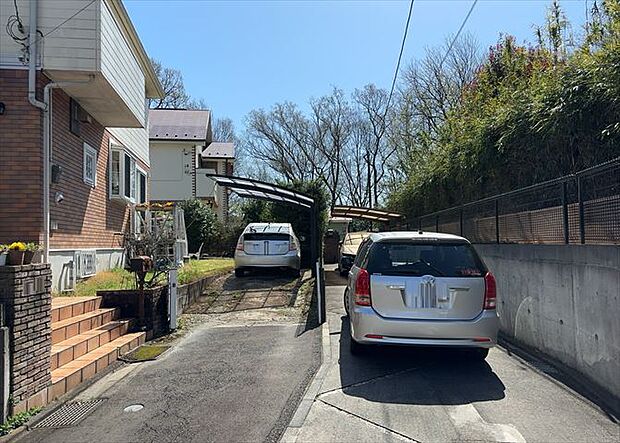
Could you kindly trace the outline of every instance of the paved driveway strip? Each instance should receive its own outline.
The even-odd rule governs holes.
[[[287,430],[284,441],[313,442],[383,442],[413,441],[434,442],[474,440],[478,441],[579,442],[620,442],[620,427],[597,408],[572,391],[509,354],[502,348],[493,348],[486,363],[473,361],[464,352],[400,348],[382,348],[354,358],[349,352],[348,320],[345,316],[342,304],[345,281],[334,274],[327,277],[327,298],[331,359],[317,396],[301,428]]]
[[[251,442],[276,441],[288,424],[309,382],[321,361],[320,328],[307,329],[302,313],[309,294],[300,295],[298,290],[307,276],[302,279],[280,278],[268,274],[237,280],[232,275],[222,277],[222,281],[194,305],[188,318],[198,321],[199,326],[156,361],[126,366],[98,381],[79,395],[75,400],[107,399],[76,426],[58,429],[34,429],[19,435],[19,441],[38,442]],[[237,308],[225,313],[204,314],[213,303],[213,293],[217,297],[240,293],[251,294],[275,289],[285,294],[284,306],[269,307],[263,302],[260,309]],[[137,412],[124,412],[124,408],[136,404],[145,406]]]

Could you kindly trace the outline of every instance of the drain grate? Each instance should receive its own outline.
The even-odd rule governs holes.
[[[80,401],[66,404],[56,411],[32,427],[34,428],[60,428],[73,426],[77,424],[97,407],[105,399],[93,399],[95,400]]]

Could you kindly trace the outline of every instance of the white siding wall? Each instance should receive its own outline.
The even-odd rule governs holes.
[[[115,138],[138,158],[148,166],[150,165],[149,150],[149,142],[147,130],[142,128],[106,128]]]
[[[145,78],[138,62],[134,56],[106,3],[104,1],[101,5],[101,72],[116,91],[124,100],[142,125],[146,125],[145,98]]]
[[[94,83],[90,89],[97,87],[102,89],[96,92],[97,96],[103,99],[97,105],[89,95],[86,100],[91,100],[91,111],[101,115],[110,114],[109,109],[114,98],[123,102],[137,121],[125,126],[146,126],[145,93],[145,78],[142,70],[105,0],[97,0],[91,3],[90,0],[38,0],[38,29],[44,34],[51,33],[42,39],[38,52],[43,54],[43,68],[53,80],[74,80],[87,71],[102,77],[106,80],[100,79],[104,84]],[[9,37],[5,29],[8,18],[16,12],[12,0],[0,0],[0,67],[27,67],[18,58],[23,55],[22,46]],[[18,12],[27,34],[29,25],[29,0],[17,0]],[[69,91],[78,101],[82,98],[76,86],[74,91]],[[109,124],[114,124],[114,119],[110,119]],[[148,150],[143,147],[143,155]]]
[[[64,21],[85,7],[85,9],[43,39],[44,67],[46,69],[96,70],[98,63],[98,46],[97,39],[99,27],[98,21],[100,4],[98,0],[88,6],[89,0],[39,0],[38,5],[39,14],[37,27],[44,34],[50,32]],[[0,66],[6,67],[23,66],[18,57],[22,55],[21,46],[12,40],[6,32],[5,27],[9,16],[15,14],[13,0],[0,0]],[[21,20],[27,34],[29,26],[29,0],[17,0],[17,6]]]
[[[151,177],[150,200],[176,201],[181,200],[191,199],[193,195],[192,182],[193,160],[192,151],[193,143],[184,144],[180,143],[151,142],[150,149],[150,167]]]

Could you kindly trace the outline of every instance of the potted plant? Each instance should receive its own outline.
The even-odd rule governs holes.
[[[40,253],[41,247],[38,243],[30,242],[25,245],[26,249],[24,255],[23,264],[38,263],[40,262]]]
[[[8,250],[8,264],[14,266],[18,265],[22,265],[25,253],[26,247],[23,242],[14,242],[9,245]]]
[[[0,266],[5,266],[6,264],[8,253],[8,245],[0,244]]]

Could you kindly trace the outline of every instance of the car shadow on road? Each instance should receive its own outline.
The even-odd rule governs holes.
[[[358,397],[374,402],[425,405],[455,405],[468,404],[473,402],[499,400],[505,397],[505,386],[486,361],[477,361],[468,350],[438,348],[385,346],[368,347],[362,355],[352,355],[349,349],[350,337],[348,317],[343,316],[339,344],[339,365],[342,390],[347,395]]]

